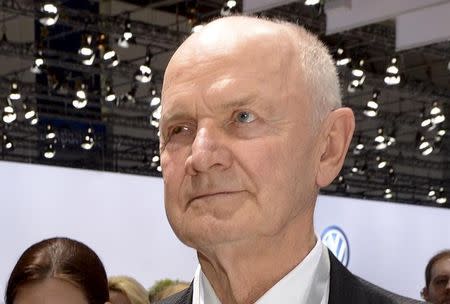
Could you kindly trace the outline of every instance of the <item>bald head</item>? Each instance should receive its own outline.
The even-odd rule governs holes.
[[[280,77],[286,86],[290,86],[292,90],[298,90],[303,98],[307,96],[311,106],[313,120],[316,126],[329,111],[341,106],[341,97],[339,83],[335,66],[328,50],[318,38],[301,27],[291,23],[280,21],[272,21],[255,17],[241,16],[233,16],[217,19],[207,24],[200,31],[193,34],[180,46],[170,61],[165,76],[164,83],[168,82],[169,78],[177,77],[177,73],[172,70],[175,65],[178,70],[180,65],[185,65],[196,69],[205,57],[223,60],[230,54],[238,52],[240,57],[245,57],[247,61],[253,64],[255,70],[261,70],[261,62],[265,65],[271,65],[273,77]],[[232,61],[227,64],[237,64]]]

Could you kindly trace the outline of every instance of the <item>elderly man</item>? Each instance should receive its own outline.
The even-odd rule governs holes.
[[[301,28],[291,24],[238,16],[213,21],[187,39],[171,58],[164,77],[161,128],[161,158],[165,189],[165,205],[170,224],[181,241],[197,250],[199,265],[190,288],[161,303],[199,304],[232,303],[408,303],[408,300],[386,292],[350,274],[317,239],[313,227],[313,213],[319,189],[329,184],[340,172],[354,129],[354,116],[350,109],[341,107],[341,99],[335,67],[327,50],[318,39]]]
[[[435,304],[450,304],[450,250],[444,250],[433,256],[428,263],[425,270],[425,286],[422,291],[422,295],[424,299],[428,302]]]

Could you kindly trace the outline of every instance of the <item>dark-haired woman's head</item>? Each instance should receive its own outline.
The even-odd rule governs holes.
[[[108,285],[106,273],[103,264],[93,250],[81,242],[66,238],[50,238],[37,243],[28,248],[21,256],[15,266],[8,281],[5,297],[5,304],[57,303],[74,304],[103,304],[109,301]]]

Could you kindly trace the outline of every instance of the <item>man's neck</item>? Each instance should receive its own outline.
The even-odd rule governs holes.
[[[290,227],[295,229],[290,229],[281,236],[277,236],[256,240],[224,245],[198,252],[198,256],[203,272],[208,279],[222,304],[233,304],[254,303],[266,292],[303,260],[313,248],[316,242],[312,223],[306,227]]]

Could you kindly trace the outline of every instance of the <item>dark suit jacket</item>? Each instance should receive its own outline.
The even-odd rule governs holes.
[[[339,262],[331,252],[329,252],[330,260],[330,281],[329,300],[328,304],[408,304],[423,303],[418,301],[406,298],[392,293],[370,283],[352,274]],[[192,285],[189,288],[157,303],[158,304],[192,304],[193,290]],[[315,303],[307,303],[310,304],[317,304]]]

